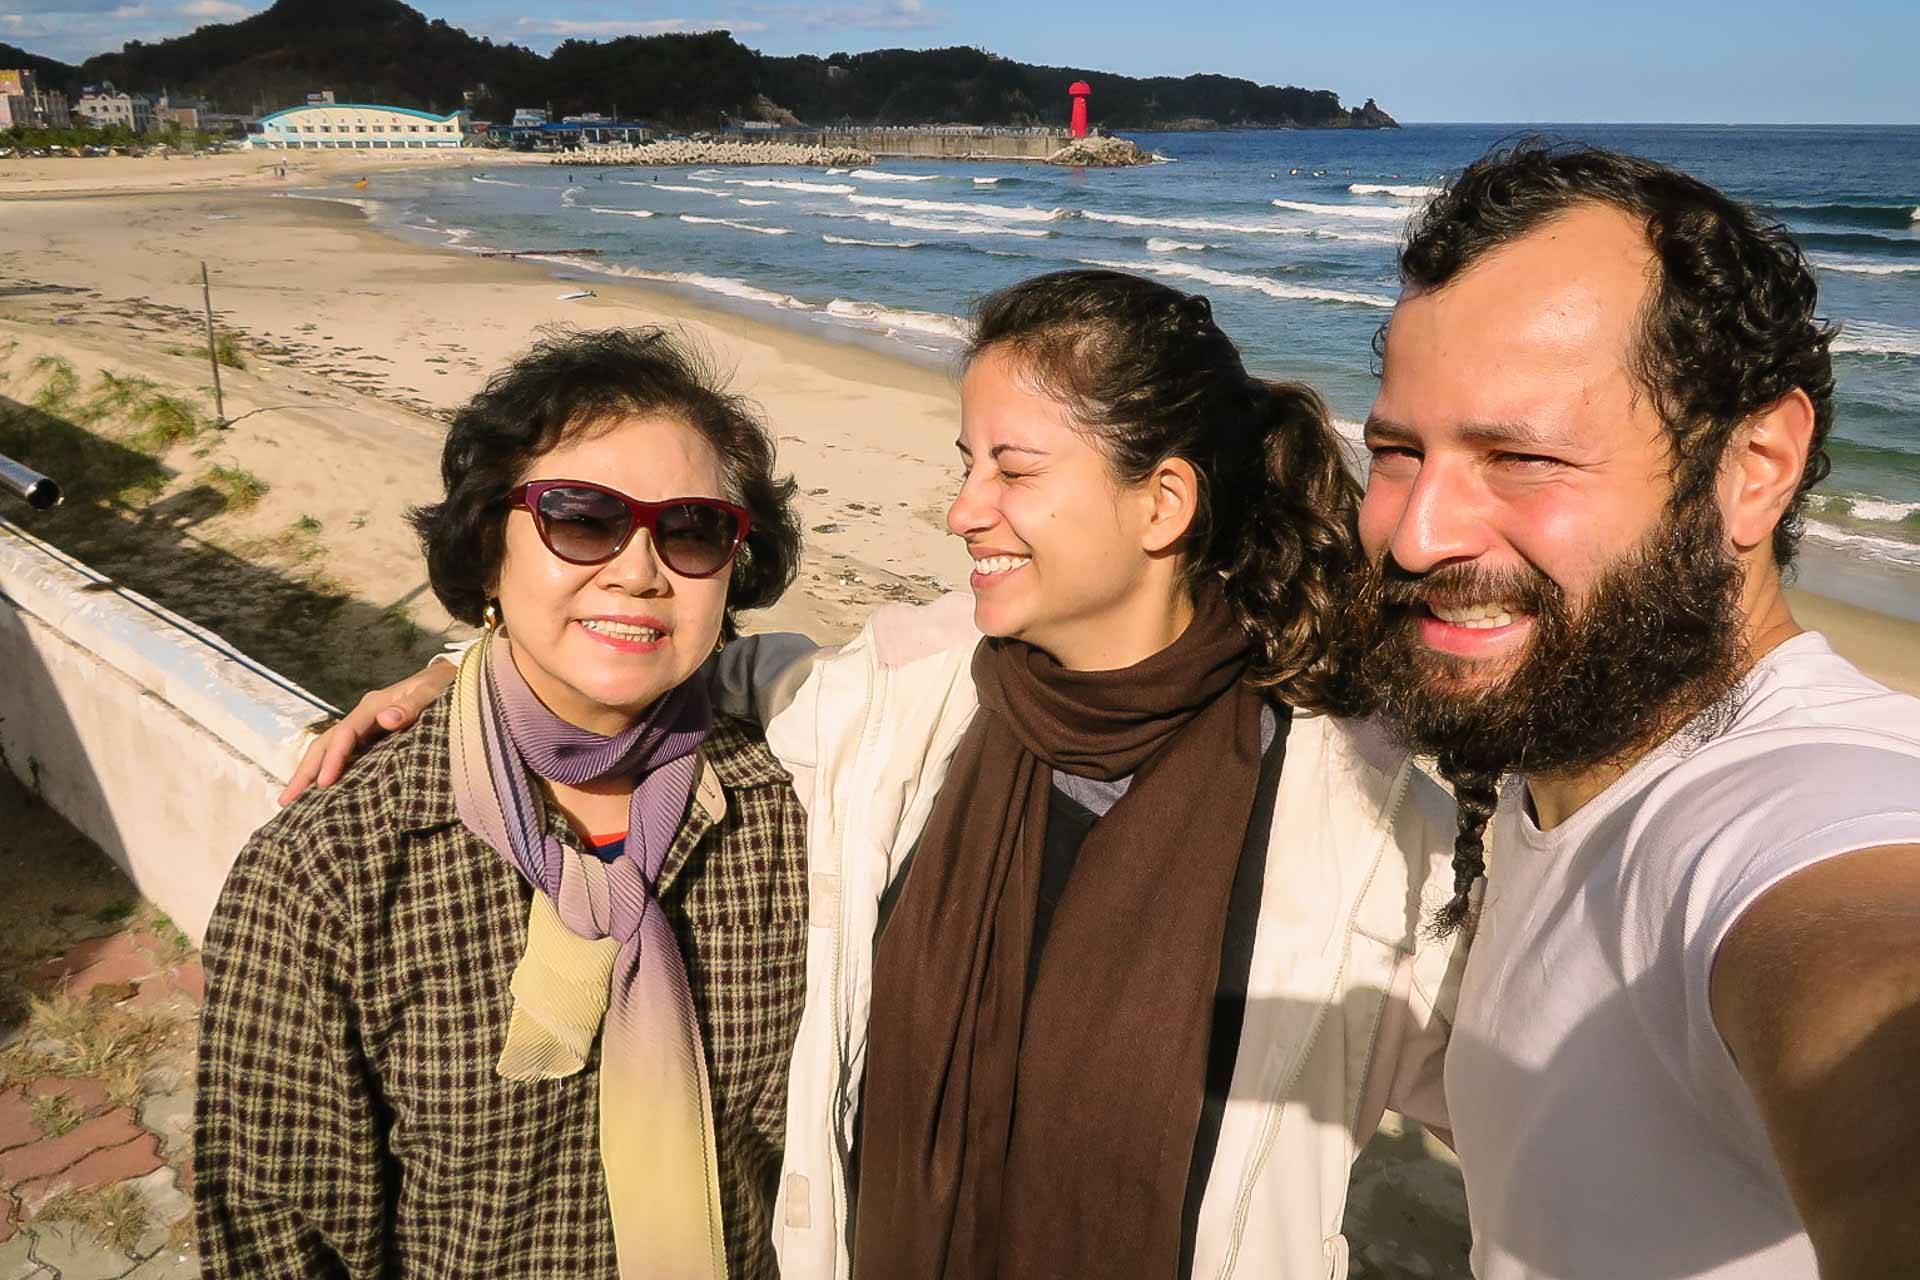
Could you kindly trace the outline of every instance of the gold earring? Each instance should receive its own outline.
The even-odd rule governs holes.
[[[483,608],[483,623],[486,631],[490,633],[498,631],[501,625],[501,616],[496,602],[489,600]]]

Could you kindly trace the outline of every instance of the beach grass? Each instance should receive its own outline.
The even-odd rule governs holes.
[[[148,1204],[136,1189],[123,1182],[106,1186],[60,1192],[44,1203],[32,1218],[36,1224],[63,1225],[82,1233],[104,1248],[128,1256],[152,1225]]]
[[[269,490],[268,484],[253,473],[242,468],[216,464],[207,474],[207,481],[215,490],[225,497],[231,509],[243,511],[257,505]]]

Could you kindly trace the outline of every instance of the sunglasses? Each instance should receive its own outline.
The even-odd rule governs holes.
[[[512,507],[525,507],[532,515],[541,540],[556,557],[575,565],[598,565],[613,560],[624,551],[638,528],[649,531],[656,554],[669,570],[685,578],[709,578],[724,569],[736,554],[751,525],[748,511],[718,499],[691,497],[652,502],[637,500],[605,486],[577,480],[544,480],[520,485],[508,495]]]

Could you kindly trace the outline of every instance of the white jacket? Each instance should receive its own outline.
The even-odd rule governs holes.
[[[1287,736],[1239,1051],[1217,1150],[1200,1212],[1193,1276],[1301,1280],[1346,1277],[1346,1243],[1340,1232],[1351,1162],[1388,1107],[1444,1130],[1440,1061],[1464,949],[1424,941],[1424,919],[1449,893],[1453,811],[1450,797],[1369,725],[1300,713]],[[795,694],[792,642],[741,641],[722,683],[755,682],[751,693],[763,714],[792,698],[768,723],[768,740],[809,810],[809,921],[806,1002],[793,1053],[784,1164],[775,1211],[775,1243],[785,1280],[843,1280],[850,1275],[851,1219],[846,1175],[867,1051],[878,904],[924,828],[954,750],[977,708],[969,666],[977,641],[967,596],[953,596],[928,607],[887,606],[836,656],[821,656]]]

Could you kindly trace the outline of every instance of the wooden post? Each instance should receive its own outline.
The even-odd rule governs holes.
[[[216,404],[216,427],[223,429],[227,427],[217,353],[213,317],[210,299],[210,285],[206,263],[202,260],[202,270],[206,331]]]

